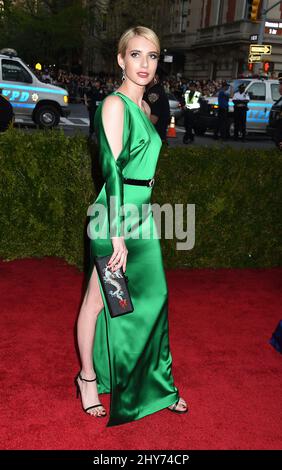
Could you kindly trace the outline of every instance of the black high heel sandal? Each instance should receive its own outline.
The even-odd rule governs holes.
[[[74,383],[75,381],[77,395],[76,396],[77,398],[81,397],[81,402],[82,404],[82,399],[80,387],[78,382],[78,378],[83,381],[89,382],[93,382],[96,381],[96,376],[94,379],[90,380],[81,378],[80,371],[75,378]],[[89,407],[85,408],[82,409],[88,414],[91,414],[87,412],[89,411],[88,410],[95,408],[99,406],[104,406],[100,403],[96,404]],[[99,415],[95,414],[94,416],[99,417],[104,417],[107,415],[106,411],[104,412],[100,412],[103,413]],[[82,406],[83,408],[83,405]]]
[[[174,408],[170,408],[168,407],[167,409],[173,412],[181,414],[183,413],[187,413],[188,411],[188,407],[186,403],[186,408],[183,410],[176,410],[176,408],[180,400],[180,398],[172,405],[173,407]]]

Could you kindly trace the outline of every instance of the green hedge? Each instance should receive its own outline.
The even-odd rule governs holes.
[[[281,266],[281,153],[276,150],[236,150],[229,147],[187,147],[162,149],[156,174],[156,184],[153,191],[151,203],[195,204],[196,218],[196,236],[194,249],[185,251],[176,250],[176,239],[169,240],[161,239],[165,267],[258,267]],[[86,235],[88,206],[93,202],[102,184],[97,165],[97,150],[94,144],[89,149],[86,137],[79,134],[72,137],[66,137],[62,130],[26,132],[14,128],[0,135],[0,178],[1,186],[0,205],[0,257],[6,260],[28,257],[58,256],[82,270],[88,257],[88,240]],[[95,186],[92,179],[97,175],[99,183]]]

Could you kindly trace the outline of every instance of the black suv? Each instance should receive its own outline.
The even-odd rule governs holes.
[[[270,111],[269,118],[269,120],[267,128],[267,132],[272,138],[278,147],[280,141],[282,141],[282,95],[273,105]]]

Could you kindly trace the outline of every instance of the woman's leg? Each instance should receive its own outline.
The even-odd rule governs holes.
[[[104,306],[98,282],[98,277],[95,265],[81,306],[77,324],[77,337],[82,367],[80,376],[85,379],[91,380],[95,378],[96,376],[93,365],[93,349],[96,323],[98,315]],[[84,408],[100,403],[97,391],[97,382],[87,382],[83,381],[78,378],[82,399],[82,403]],[[105,411],[103,407],[97,407],[90,410],[89,413],[95,415],[100,414]]]

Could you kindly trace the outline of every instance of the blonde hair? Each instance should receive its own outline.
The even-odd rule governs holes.
[[[142,26],[136,26],[130,28],[123,33],[119,40],[118,45],[118,53],[120,53],[122,58],[124,58],[126,54],[126,50],[128,45],[129,40],[136,36],[141,36],[147,39],[152,42],[155,46],[158,53],[159,55],[160,53],[160,42],[155,32],[149,28]]]

